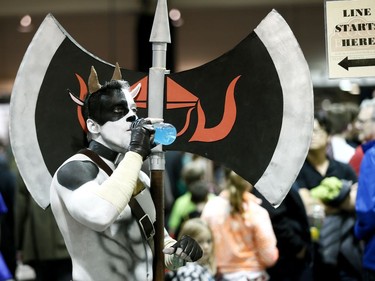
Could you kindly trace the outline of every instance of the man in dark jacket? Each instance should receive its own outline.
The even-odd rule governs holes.
[[[305,209],[295,184],[294,184],[284,200],[279,207],[275,208],[269,204],[255,189],[253,194],[262,199],[262,206],[266,208],[269,213],[277,240],[277,246],[279,250],[279,259],[275,265],[267,270],[270,276],[270,281],[312,281],[312,271],[311,266],[312,256],[312,245],[308,221]]]
[[[314,117],[314,124],[312,138],[307,157],[296,179],[301,197],[303,201],[309,218],[313,219],[317,209],[323,211],[322,222],[323,222],[324,215],[328,215],[327,209],[322,202],[311,195],[311,190],[320,185],[323,180],[329,177],[335,177],[341,180],[351,181],[353,184],[357,182],[357,177],[352,167],[348,164],[337,161],[328,157],[327,152],[331,130],[331,123],[324,111],[318,111]],[[320,224],[316,229],[314,225],[310,225],[313,229],[317,230],[317,236],[314,242],[314,261],[313,266],[314,280],[325,281],[343,280],[341,276],[352,276],[352,269],[348,267],[346,262],[342,263],[342,255],[337,259],[337,263],[333,268],[332,264],[326,264],[322,258],[321,253],[321,249],[319,231],[322,231]],[[327,225],[324,223],[323,228]],[[335,211],[341,211],[339,209]]]

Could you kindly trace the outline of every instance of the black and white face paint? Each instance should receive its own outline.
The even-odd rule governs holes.
[[[111,81],[106,84],[96,92],[90,95],[87,99],[84,104],[83,111],[83,116],[87,119],[89,118],[95,121],[99,124],[102,125],[109,121],[116,121],[120,119],[126,115],[131,111],[136,112],[136,106],[133,97],[132,92],[129,92],[129,85],[124,81]]]
[[[98,123],[104,124],[108,121],[113,121],[111,122],[117,121],[126,116],[134,119],[128,121],[132,121],[131,122],[135,120],[136,114],[136,107],[135,103],[126,90],[116,90],[109,95],[102,95],[101,100],[100,113]]]
[[[92,138],[113,150],[123,154],[127,151],[130,141],[131,134],[130,127],[133,121],[137,120],[136,109],[137,111],[136,104],[128,88],[107,88],[104,92],[92,94],[97,96],[91,98],[95,98],[93,104],[89,104],[89,116],[88,123],[96,124],[95,130],[92,130],[93,126],[88,126],[89,131],[94,134]]]

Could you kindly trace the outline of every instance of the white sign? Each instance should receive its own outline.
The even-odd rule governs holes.
[[[329,78],[369,77],[375,77],[375,0],[356,0],[352,1],[326,1],[326,45],[329,74]]]

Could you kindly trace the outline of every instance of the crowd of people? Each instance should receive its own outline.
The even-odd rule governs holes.
[[[173,281],[195,280],[208,281],[372,281],[375,277],[375,99],[365,99],[360,105],[334,104],[315,112],[311,143],[303,166],[281,205],[275,208],[247,181],[233,171],[202,157],[183,152],[166,152],[166,172],[169,201],[165,214],[166,271],[164,280]],[[116,280],[124,280],[122,274],[134,274],[134,280],[144,273],[136,272],[133,267],[148,268],[153,247],[151,241],[140,232],[134,235],[135,220],[130,219],[133,209],[129,208],[131,197],[143,198],[138,202],[148,202],[147,180],[138,179],[143,160],[147,159],[151,149],[149,137],[154,133],[148,129],[149,121],[140,118],[137,124],[132,97],[125,96],[128,106],[114,113],[108,105],[101,105],[100,95],[114,95],[107,102],[121,101],[125,85],[116,82],[118,78],[90,92],[98,99],[88,110],[94,110],[101,106],[102,115],[87,114],[91,142],[89,148],[104,158],[111,171],[105,173],[102,165],[83,153],[68,160],[55,175],[52,196],[52,208],[43,210],[32,200],[5,146],[0,146],[0,223],[0,280],[16,280],[16,266],[29,265],[34,272],[33,281],[83,280],[93,272],[97,275],[108,274],[114,270],[118,276]],[[94,258],[90,263],[77,249],[84,239],[86,246],[100,245],[104,249],[92,248],[92,259],[95,255],[107,257],[108,265],[92,269],[98,261]],[[129,127],[132,134],[124,138],[130,143],[125,144],[108,141],[124,116]],[[114,151],[122,153],[116,146],[132,151],[119,165],[113,165],[106,157]],[[126,189],[119,187],[119,180],[124,174],[134,179],[134,183]],[[71,170],[82,170],[83,179],[72,178]],[[122,259],[127,260],[129,268],[122,268]],[[110,193],[103,193],[101,186],[108,188]],[[119,225],[125,222],[128,228],[123,230]],[[8,273],[7,279],[1,279],[1,273]],[[132,165],[138,167],[133,172],[129,170]],[[76,241],[72,233],[82,237]],[[96,214],[88,217],[87,210]],[[101,209],[91,209],[95,204]],[[119,200],[125,194],[127,199]],[[75,268],[72,273],[72,262]]]
[[[358,106],[350,103],[333,104],[316,112],[314,116],[314,122],[311,142],[306,159],[292,187],[280,206],[276,208],[270,205],[264,197],[246,181],[232,171],[223,168],[225,178],[210,178],[218,188],[210,193],[210,199],[205,197],[203,210],[198,212],[201,220],[207,223],[212,232],[216,270],[212,280],[222,280],[323,281],[357,281],[374,280],[373,242],[374,226],[372,222],[375,202],[373,202],[374,175],[369,176],[373,163],[372,154],[363,153],[370,150],[375,142],[375,99],[365,100]],[[367,166],[361,165],[362,158],[366,160]],[[199,180],[203,177],[200,169]],[[175,202],[174,209],[180,204]],[[181,221],[182,229],[185,222]],[[191,280],[181,278],[176,280]],[[206,280],[197,278],[192,280]],[[365,177],[359,174],[366,173]]]
[[[206,199],[200,217],[212,230],[215,249],[216,273],[213,280],[236,280],[307,281],[311,280],[350,281],[362,281],[375,280],[375,237],[375,215],[375,173],[374,149],[375,139],[375,99],[364,99],[359,105],[348,103],[331,104],[317,111],[314,116],[314,123],[311,142],[306,159],[294,183],[281,205],[274,209],[256,189],[249,188],[236,198],[242,203],[236,206],[233,194],[241,189],[241,183],[230,184],[227,179],[211,179],[221,187],[212,193],[213,197]],[[261,253],[265,248],[256,243],[257,236],[267,240],[268,245],[272,248],[273,242],[275,252],[265,260],[266,255]],[[266,233],[254,235],[250,234],[258,227],[256,221],[246,222],[254,217],[262,218],[260,225]],[[265,217],[253,210],[249,212],[254,204],[268,213]],[[246,235],[252,236],[251,243],[247,240]],[[249,198],[248,194],[249,190],[255,197]],[[251,257],[253,251],[258,254]],[[248,207],[247,202],[253,202]],[[247,265],[243,267],[242,260]],[[249,224],[252,228],[246,229]],[[248,249],[242,248],[245,244]],[[268,255],[273,251],[269,249]],[[252,265],[258,263],[259,267]],[[242,227],[247,230],[242,232]]]

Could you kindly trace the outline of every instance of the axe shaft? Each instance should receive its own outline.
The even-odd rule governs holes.
[[[167,43],[170,43],[170,38],[167,3],[167,0],[158,0],[155,13],[154,20],[149,41],[152,42],[152,50],[153,54],[152,63],[149,74],[149,101],[148,116],[151,117],[163,118],[164,98],[164,82],[166,70],[166,59]],[[155,232],[154,241],[153,276],[153,281],[164,281],[164,268],[165,268],[163,248],[164,248],[164,184],[165,156],[161,146],[157,146],[153,151],[150,158],[151,178],[151,194],[155,205],[156,213]]]
[[[164,260],[164,255],[162,251],[164,247],[164,198],[163,189],[164,183],[163,170],[151,170],[151,194],[155,205],[157,222],[155,225],[155,229],[154,250],[155,253],[153,261],[153,281],[164,281],[164,267],[165,269]]]
[[[153,273],[154,271],[153,281],[164,281],[164,254],[162,251],[164,247],[164,179],[163,179],[165,167],[165,155],[160,145],[153,149],[150,157],[151,181],[151,193],[155,208],[156,216],[155,229],[154,244]],[[163,93],[164,85],[163,85],[165,69],[161,68],[160,69],[150,68],[150,85],[149,94],[154,97],[151,107],[151,103],[150,101],[149,116],[152,117],[162,118],[162,109],[160,112],[160,104],[162,107],[163,101]]]
[[[154,148],[154,150],[151,154],[150,158],[151,180],[151,193],[155,208],[156,215],[155,230],[154,243],[155,247],[154,251],[153,266],[154,274],[153,281],[164,281],[164,254],[162,251],[164,247],[164,184],[165,156],[160,146]],[[162,115],[158,114],[157,115],[158,107],[149,109],[149,116],[156,117],[162,117]],[[164,77],[164,73],[160,76],[160,72],[156,75],[158,79],[153,79],[154,75],[154,69],[150,68],[150,77],[155,81],[159,80]],[[155,84],[155,88],[153,90],[160,88],[160,82],[159,85]],[[161,87],[161,93],[163,88]]]

